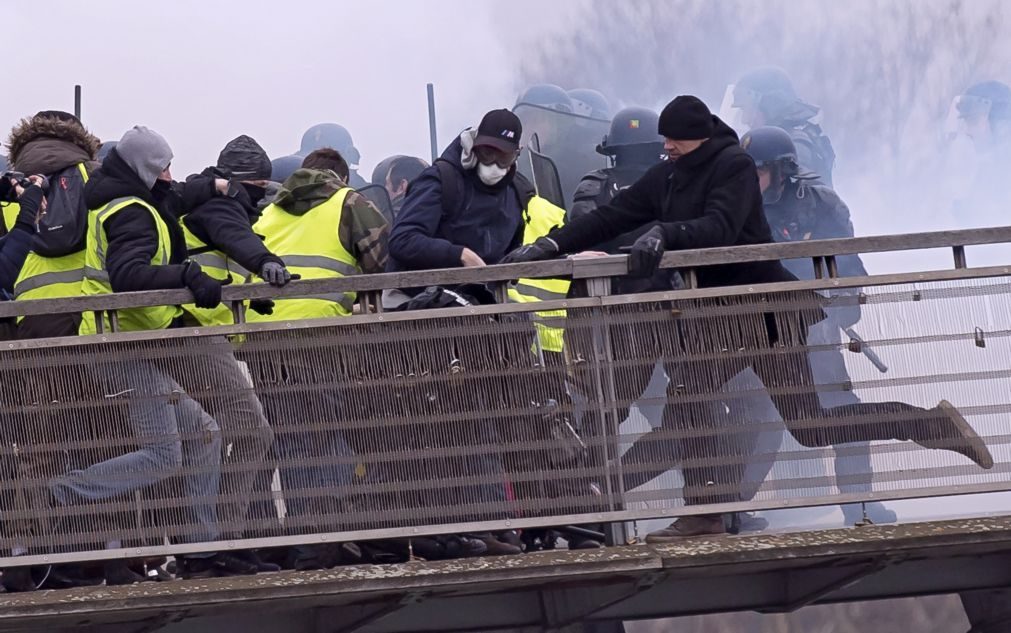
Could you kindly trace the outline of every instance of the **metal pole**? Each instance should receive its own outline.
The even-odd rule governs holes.
[[[81,103],[82,89],[81,85],[75,85],[74,90],[74,112],[75,116],[79,119],[81,118]]]
[[[431,83],[427,83],[427,93],[429,120],[431,152],[431,159],[433,164],[438,157],[438,145],[436,125],[434,90],[434,85]]]

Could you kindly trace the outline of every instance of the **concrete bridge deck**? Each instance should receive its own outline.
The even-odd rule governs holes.
[[[272,632],[382,633],[472,631],[541,631],[586,630],[597,623],[743,610],[786,611],[810,604],[946,593],[1011,586],[1011,516],[900,525],[691,539],[673,545],[638,545],[579,552],[557,551],[510,557],[378,566],[352,566],[317,572],[287,572],[249,577],[147,584],[117,588],[101,587],[0,596],[0,631],[100,631],[104,633],[181,632],[193,633]]]

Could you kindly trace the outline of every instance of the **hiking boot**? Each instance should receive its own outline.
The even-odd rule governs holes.
[[[523,550],[520,546],[505,542],[495,535],[488,533],[474,534],[475,539],[483,543],[486,547],[485,555],[492,556],[512,555],[521,554]]]
[[[281,566],[274,563],[265,561],[260,558],[256,550],[242,550],[233,553],[236,558],[256,568],[257,573],[261,572],[266,573],[276,572],[281,570]]]
[[[12,593],[35,591],[38,588],[33,580],[30,567],[17,567],[4,570],[0,582],[6,591]]]
[[[128,561],[124,560],[115,560],[113,561],[107,561],[104,565],[104,572],[105,584],[108,586],[118,586],[135,584],[147,581],[146,577],[130,569]]]
[[[982,468],[987,470],[992,468],[994,464],[993,457],[983,441],[954,406],[946,400],[942,400],[934,410],[943,416],[932,430],[937,431],[929,438],[919,438],[913,439],[916,443],[927,448],[949,450],[965,456]]]
[[[718,535],[727,533],[722,515],[695,516],[681,517],[666,528],[649,533],[646,537],[646,542],[651,544],[660,543],[674,542],[682,538],[706,535]]]

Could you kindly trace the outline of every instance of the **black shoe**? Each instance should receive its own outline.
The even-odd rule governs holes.
[[[36,577],[35,582],[40,589],[63,589],[101,585],[105,579],[103,568],[99,566],[95,567],[87,567],[79,565],[68,564],[53,566],[51,572],[44,581]]]
[[[4,570],[0,582],[6,591],[12,593],[35,591],[38,588],[33,579],[30,567],[17,567]]]
[[[256,550],[242,550],[233,553],[234,557],[256,568],[257,573],[269,573],[281,571],[281,566],[274,563],[265,561],[261,559]]]
[[[444,541],[436,537],[419,537],[410,539],[410,549],[414,557],[428,561],[440,560],[446,558],[446,549]]]
[[[489,533],[473,534],[473,538],[483,543],[486,547],[485,555],[491,556],[514,555],[522,553],[522,548],[516,545],[502,541],[495,535]]]
[[[284,568],[300,571],[309,571],[325,569],[328,567],[328,557],[322,546],[305,545],[290,547],[287,563]]]
[[[255,575],[256,567],[229,553],[218,553],[210,557],[186,557],[179,560],[178,568],[180,577],[186,579],[225,577],[243,575]]]
[[[107,561],[104,566],[104,577],[106,586],[117,586],[135,584],[147,581],[146,577],[133,571],[126,560]]]
[[[599,541],[589,537],[573,535],[574,536],[565,536],[569,550],[578,550],[599,549],[604,545]]]
[[[441,537],[445,550],[444,558],[451,559],[481,556],[488,553],[488,547],[486,543],[481,540],[469,536],[457,535],[449,535],[451,536]]]

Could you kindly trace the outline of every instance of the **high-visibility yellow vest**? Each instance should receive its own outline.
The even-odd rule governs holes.
[[[105,228],[106,222],[118,212],[131,205],[138,205],[146,209],[154,220],[158,237],[158,245],[151,261],[151,265],[169,265],[171,256],[171,240],[169,228],[155,208],[138,197],[130,196],[115,199],[98,209],[89,212],[87,240],[85,250],[84,280],[81,286],[83,295],[112,294],[107,265],[108,240]],[[182,311],[178,306],[157,306],[118,310],[119,331],[159,330],[167,328]],[[82,315],[82,321],[79,332],[83,335],[98,333],[93,312],[87,312]],[[109,316],[104,316],[104,327],[106,332],[111,331]]]
[[[292,215],[274,203],[266,207],[253,229],[256,233],[264,236],[265,247],[283,260],[288,270],[304,279],[338,278],[361,273],[356,257],[342,245],[338,233],[345,200],[352,188],[342,188],[327,200],[301,215]],[[318,295],[310,297],[276,300],[272,315],[261,315],[251,311],[247,311],[247,321],[252,322],[295,320],[351,315],[356,297],[355,292]],[[250,280],[261,281],[254,274]]]
[[[56,298],[79,296],[82,292],[81,288],[84,277],[85,251],[81,251],[58,257],[45,257],[30,250],[15,283],[14,290],[15,300],[51,299]],[[77,166],[85,183],[89,178],[87,170],[82,162]],[[5,207],[5,218],[8,211]]]
[[[233,284],[242,283],[249,273],[236,262],[221,251],[214,249],[206,244],[190,231],[181,218],[180,223],[185,239],[189,259],[199,264],[202,271],[217,280],[225,280],[230,278]],[[182,309],[192,316],[203,326],[228,325],[234,324],[234,317],[228,304],[223,303],[216,307],[209,309],[198,308],[193,304],[183,304]]]
[[[18,215],[20,211],[20,205],[16,202],[1,202],[4,226],[7,233],[12,231]]]
[[[524,211],[524,227],[523,244],[529,244],[546,235],[554,228],[564,225],[565,211],[561,208],[538,196],[533,196]],[[507,292],[509,301],[517,303],[530,303],[540,301],[566,299],[572,281],[565,279],[521,279]],[[544,351],[559,353],[563,351],[564,328],[535,322],[539,344]],[[565,310],[555,310],[535,313],[540,317],[550,319],[565,318]]]

